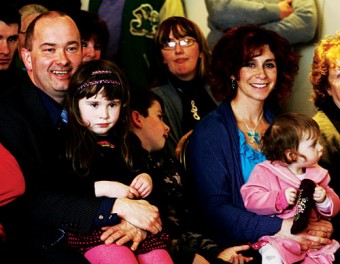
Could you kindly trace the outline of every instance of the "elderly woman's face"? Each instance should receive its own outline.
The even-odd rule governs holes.
[[[197,71],[199,57],[200,55],[200,50],[197,41],[194,41],[193,45],[187,46],[182,47],[178,42],[185,39],[195,40],[191,37],[184,37],[179,39],[175,39],[172,32],[170,32],[169,37],[170,41],[177,43],[172,49],[162,49],[161,51],[163,58],[164,64],[167,64],[169,71],[178,78],[186,81],[194,79]]]
[[[330,68],[329,71],[328,81],[330,86],[328,90],[327,88],[328,95],[332,96],[334,102],[340,109],[340,59],[337,59],[336,67],[334,68]]]

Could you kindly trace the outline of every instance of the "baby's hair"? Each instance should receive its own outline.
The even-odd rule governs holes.
[[[298,152],[299,143],[303,137],[310,139],[318,138],[320,135],[320,130],[318,125],[315,120],[308,116],[303,114],[295,113],[285,113],[280,115],[279,115],[269,127],[262,138],[261,143],[261,150],[265,155],[268,160],[273,161],[280,161],[285,163],[290,164],[296,161],[288,158],[285,154],[286,150],[291,150],[296,158],[300,156],[305,157]]]

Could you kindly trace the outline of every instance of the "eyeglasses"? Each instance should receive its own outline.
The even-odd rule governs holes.
[[[170,41],[163,44],[163,48],[161,49],[168,50],[172,50],[176,48],[176,47],[178,43],[180,47],[184,48],[192,46],[196,41],[195,39],[181,39],[183,40],[175,41]]]

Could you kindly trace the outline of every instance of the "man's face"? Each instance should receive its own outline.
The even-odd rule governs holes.
[[[13,59],[18,43],[18,36],[19,28],[18,24],[12,24],[8,25],[2,21],[0,21],[0,71],[7,70],[8,70],[9,67]]]
[[[44,17],[36,22],[32,44],[32,50],[22,49],[22,57],[29,76],[34,84],[57,102],[63,103],[69,83],[69,80],[80,64],[82,60],[80,35],[76,25],[70,17],[65,16],[63,17],[58,16],[56,17]]]

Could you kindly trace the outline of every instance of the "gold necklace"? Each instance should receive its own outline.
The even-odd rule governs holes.
[[[260,136],[261,136],[259,132],[256,132],[256,130],[261,121],[263,117],[263,110],[254,128],[250,128],[244,119],[243,116],[238,113],[236,109],[234,104],[232,102],[233,109],[241,119],[244,124],[245,125],[247,129],[246,134],[248,136],[248,140],[246,141],[250,144],[254,144],[255,142],[258,146],[260,143]]]
[[[195,101],[193,100],[191,100],[191,104],[192,108],[191,106],[191,111],[193,114],[193,118],[196,120],[200,120],[200,116],[198,114],[198,109],[196,105],[195,106]]]

